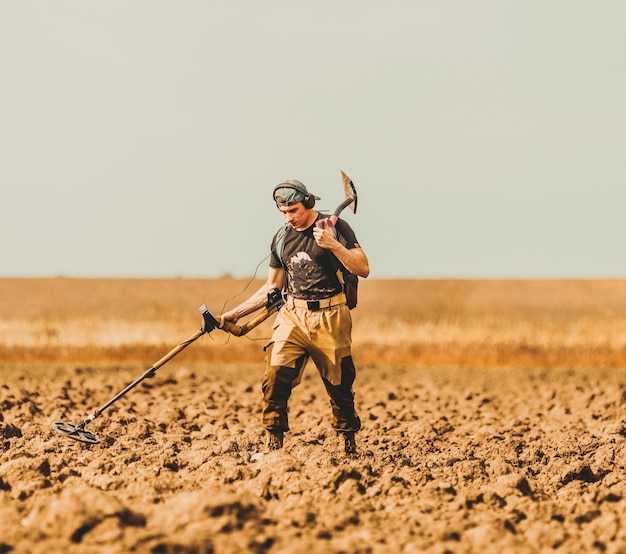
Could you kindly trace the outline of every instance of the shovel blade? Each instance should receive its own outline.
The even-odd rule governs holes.
[[[354,213],[356,213],[357,207],[357,194],[356,189],[353,182],[349,176],[342,170],[340,170],[342,179],[344,192],[344,196],[345,200],[352,200],[348,206],[352,211]]]

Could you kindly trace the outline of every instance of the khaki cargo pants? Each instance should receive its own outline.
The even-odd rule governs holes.
[[[265,349],[265,371],[262,385],[263,395],[263,427],[273,431],[289,431],[288,402],[292,389],[300,383],[304,369],[309,358],[315,363],[329,396],[332,409],[332,427],[338,431],[359,431],[361,423],[355,409],[352,386],[357,375],[351,354],[351,339],[352,321],[350,312],[345,304],[313,311],[295,306],[288,300],[278,314],[273,327],[272,341]]]

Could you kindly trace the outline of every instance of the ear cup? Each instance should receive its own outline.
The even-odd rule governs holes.
[[[315,203],[315,197],[311,194],[306,194],[302,202],[305,207],[305,208],[310,209],[314,207]]]

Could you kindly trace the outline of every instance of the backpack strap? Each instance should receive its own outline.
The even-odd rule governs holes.
[[[275,253],[284,269],[285,265],[283,262],[282,255],[284,244],[285,238],[289,228],[288,223],[284,223],[286,224],[276,233],[276,237],[273,248]],[[284,272],[284,282],[283,291],[287,291],[288,272],[285,270]]]
[[[285,239],[288,229],[288,224],[285,224],[276,234],[276,239],[274,242],[274,252],[277,256],[284,267],[284,264],[282,258],[282,253]]]

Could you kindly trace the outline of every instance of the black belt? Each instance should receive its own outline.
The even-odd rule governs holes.
[[[341,293],[332,297],[315,300],[310,300],[300,299],[292,297],[288,297],[288,302],[292,302],[295,307],[301,308],[305,308],[311,311],[318,311],[322,309],[344,304],[346,303],[346,298],[344,293]]]

